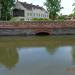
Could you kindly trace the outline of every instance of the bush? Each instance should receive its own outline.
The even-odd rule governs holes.
[[[58,16],[57,20],[66,20],[66,16],[64,15],[60,15],[62,16]]]
[[[34,18],[31,20],[36,21],[38,21],[49,20],[48,18]]]
[[[10,22],[15,22],[20,21],[24,21],[24,18],[14,17],[10,19]]]

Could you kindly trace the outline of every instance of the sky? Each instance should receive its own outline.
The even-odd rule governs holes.
[[[74,2],[74,0],[61,0],[61,6],[65,8],[63,9],[62,9],[60,13],[65,14],[63,15],[67,15],[73,12],[73,6],[72,6]],[[44,7],[44,2],[47,0],[18,0],[20,1],[29,3],[33,3],[31,4],[42,6],[46,9],[45,5]]]

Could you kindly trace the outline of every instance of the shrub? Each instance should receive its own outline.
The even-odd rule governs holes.
[[[48,18],[34,18],[31,20],[36,21],[38,21],[49,20]]]
[[[24,18],[14,17],[10,19],[10,22],[15,22],[20,21],[24,21]]]

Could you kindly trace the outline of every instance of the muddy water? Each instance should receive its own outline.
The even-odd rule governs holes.
[[[0,37],[0,75],[75,75],[75,36],[52,36],[40,37],[36,36],[34,37]]]

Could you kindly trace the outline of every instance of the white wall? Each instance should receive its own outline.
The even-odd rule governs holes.
[[[32,8],[32,10],[27,9],[22,6],[23,5],[17,2],[16,4],[16,8],[23,10],[24,10],[24,20],[26,21],[30,21],[34,18],[49,18],[48,13],[45,12],[45,10],[37,9]]]

